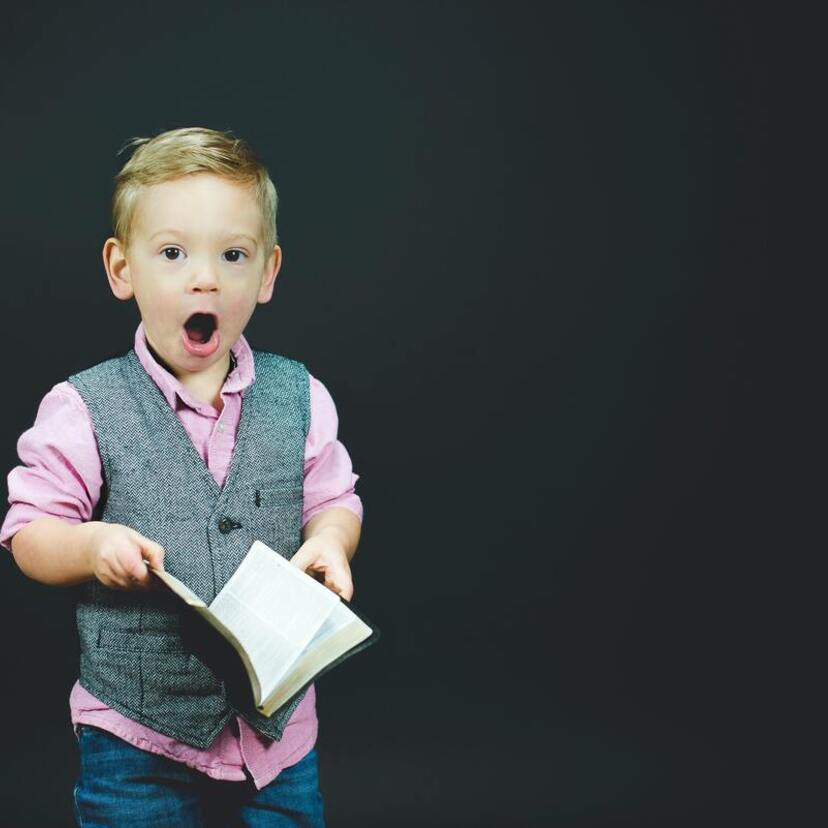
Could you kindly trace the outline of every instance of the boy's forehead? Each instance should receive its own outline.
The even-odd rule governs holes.
[[[216,175],[200,173],[145,186],[138,191],[133,219],[135,229],[139,232],[152,233],[161,228],[173,228],[185,230],[189,228],[209,228],[222,231],[229,227],[244,232],[258,232],[261,224],[261,212],[252,186],[229,180]]]

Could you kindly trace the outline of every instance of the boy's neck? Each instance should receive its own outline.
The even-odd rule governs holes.
[[[167,364],[150,343],[148,338],[145,338],[148,350],[157,363],[178,380],[196,400],[210,404],[218,411],[223,410],[223,401],[220,392],[235,362],[230,351],[225,355],[224,359],[213,365],[205,371],[194,374],[188,373],[180,375]]]

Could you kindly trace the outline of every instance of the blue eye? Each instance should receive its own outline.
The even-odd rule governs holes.
[[[240,250],[236,249],[233,249],[226,251],[225,255],[232,257],[227,260],[233,263],[238,263],[241,259],[242,256],[246,258],[247,254]]]
[[[177,261],[179,257],[177,254],[181,253],[180,249],[175,247],[165,247],[162,251],[168,261]],[[171,252],[176,255],[173,256],[167,255]]]

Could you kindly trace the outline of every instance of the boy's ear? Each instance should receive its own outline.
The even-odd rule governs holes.
[[[130,279],[129,266],[120,241],[116,238],[112,237],[106,240],[102,252],[104,264],[111,289],[115,296],[122,300],[127,300],[133,297],[134,293]]]
[[[257,303],[267,303],[271,298],[273,293],[275,280],[281,267],[282,261],[282,252],[280,247],[276,245],[273,250],[264,267]]]

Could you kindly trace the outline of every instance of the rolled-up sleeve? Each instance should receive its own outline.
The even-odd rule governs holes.
[[[52,516],[74,523],[90,520],[99,499],[103,480],[100,457],[92,424],[86,406],[75,389],[66,381],[54,386],[42,399],[34,424],[18,438],[17,451],[21,464],[12,469],[7,478],[10,508],[0,529],[0,545],[11,551],[11,539],[18,530],[36,518]]]
[[[360,476],[353,473],[351,458],[344,446],[337,438],[338,428],[338,417],[332,397],[324,385],[310,375],[310,423],[306,443],[304,469],[304,503],[302,521],[303,526],[317,513],[333,507],[343,507],[352,511],[361,522],[363,515],[362,501],[353,489]]]

